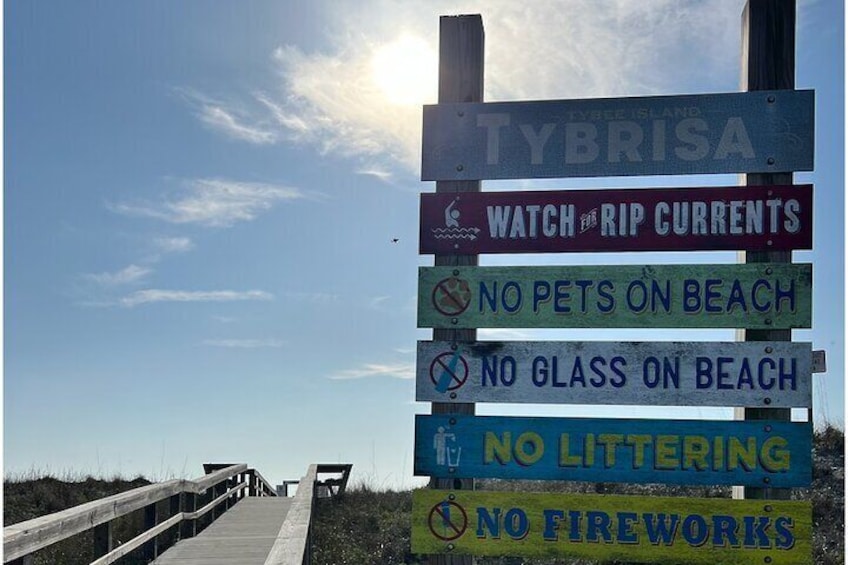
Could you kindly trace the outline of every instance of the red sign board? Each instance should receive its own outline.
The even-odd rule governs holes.
[[[455,254],[636,251],[753,250],[779,250],[812,249],[812,185],[708,187],[699,188],[537,191],[421,194],[420,253],[450,253]]]

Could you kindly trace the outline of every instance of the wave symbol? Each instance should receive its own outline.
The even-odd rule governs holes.
[[[472,241],[477,239],[477,235],[481,230],[478,228],[471,227],[473,228],[435,228],[431,230],[435,239],[467,239]]]

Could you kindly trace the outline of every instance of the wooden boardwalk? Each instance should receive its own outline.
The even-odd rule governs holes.
[[[162,554],[152,564],[162,565],[263,565],[280,531],[293,499],[282,497],[247,497],[240,501],[195,537],[182,540]]]

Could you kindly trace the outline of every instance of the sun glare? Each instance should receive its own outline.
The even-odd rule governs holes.
[[[430,102],[435,102],[438,66],[437,55],[423,40],[409,36],[404,36],[378,48],[373,55],[372,62],[373,80],[389,102],[401,105],[419,105]]]

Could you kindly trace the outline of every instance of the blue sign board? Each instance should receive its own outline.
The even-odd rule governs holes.
[[[424,106],[422,146],[422,180],[461,180],[652,175],[679,175],[729,173],[769,173],[812,170],[814,150],[814,92],[810,90],[779,90],[698,95],[517,102],[444,104]]]
[[[774,421],[711,421],[469,416],[447,414],[415,417],[414,475],[444,478],[490,478],[603,482],[765,486],[780,488],[809,486],[811,481],[811,424]]]

